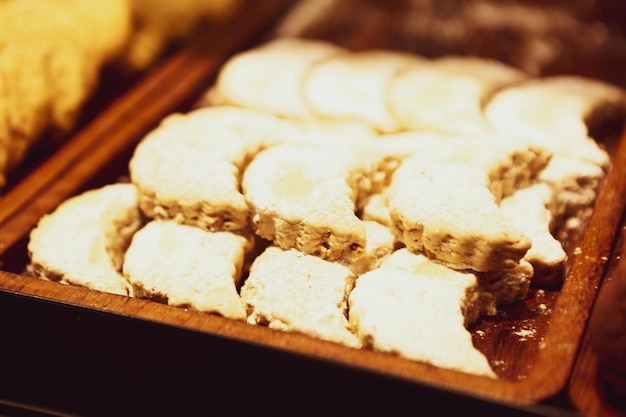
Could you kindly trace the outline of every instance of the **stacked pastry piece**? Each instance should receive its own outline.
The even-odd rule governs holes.
[[[595,80],[567,77],[536,80],[500,63],[472,58],[452,57],[436,60],[385,50],[354,52],[317,40],[279,39],[232,57],[207,95],[208,106],[168,117],[139,144],[129,164],[131,184],[116,184],[92,191],[102,208],[114,205],[118,211],[94,210],[87,194],[75,197],[41,220],[30,239],[31,273],[44,278],[110,291],[87,277],[86,269],[102,269],[116,276],[118,292],[218,314],[285,331],[295,331],[352,347],[370,348],[466,372],[496,377],[486,357],[473,347],[468,327],[483,315],[495,315],[498,306],[525,298],[532,281],[538,285],[559,284],[567,254],[552,234],[557,223],[591,205],[610,162],[607,155],[588,134],[589,113],[602,122],[624,112],[624,92]],[[93,231],[82,235],[81,251],[54,252],[45,241],[68,227]],[[136,195],[133,203],[121,207],[122,199],[109,192],[113,189]],[[550,124],[568,127],[561,132]]]

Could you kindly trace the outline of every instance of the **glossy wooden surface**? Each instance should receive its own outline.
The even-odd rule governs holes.
[[[586,416],[610,417],[621,417],[626,416],[626,398],[622,395],[618,395],[610,390],[598,374],[597,359],[591,344],[588,331],[586,331],[581,342],[580,348],[568,387],[568,395],[574,407]],[[612,278],[618,262],[624,262],[622,258],[626,247],[626,216],[623,216],[620,234],[616,242],[602,285],[606,285]]]
[[[142,393],[167,395],[155,381],[162,375],[172,397],[199,406],[198,398],[190,399],[185,393],[199,390],[180,381],[190,375],[176,367],[195,366],[219,379],[218,396],[232,400],[224,386],[237,385],[236,392],[261,404],[274,395],[308,403],[312,411],[326,407],[335,399],[348,410],[375,406],[393,408],[393,401],[411,407],[431,403],[445,413],[455,408],[479,410],[481,415],[567,415],[577,409],[589,416],[615,415],[602,396],[595,377],[593,357],[584,329],[598,288],[613,259],[614,246],[622,232],[626,198],[626,137],[608,137],[606,143],[614,162],[591,215],[580,230],[562,237],[570,255],[567,280],[560,289],[533,289],[527,300],[502,310],[496,317],[481,320],[472,330],[475,343],[493,362],[499,380],[467,375],[376,352],[352,349],[297,334],[289,334],[139,299],[123,297],[31,278],[21,274],[27,260],[26,245],[28,234],[39,218],[74,193],[123,179],[133,147],[165,114],[189,108],[211,82],[221,64],[236,50],[247,48],[276,33],[277,22],[290,2],[250,2],[249,8],[218,24],[193,43],[171,57],[104,109],[99,115],[13,187],[0,199],[0,301],[0,333],[14,337],[10,344],[0,345],[0,356],[10,363],[5,374],[16,378],[15,384],[5,380],[0,387],[0,402],[5,388],[13,397],[3,399],[28,403],[29,380],[20,380],[20,366],[31,373],[43,368],[42,382],[30,387],[36,404],[81,413],[108,415],[122,402],[118,398],[98,410],[92,403],[100,397],[75,381],[69,384],[78,393],[65,400],[52,394],[63,390],[50,382],[64,367],[41,359],[32,344],[43,343],[42,354],[47,350],[70,362],[73,355],[85,362],[67,366],[71,376],[99,388],[119,373],[119,386]],[[390,22],[375,14],[370,14],[342,30],[315,34],[355,49],[393,45],[392,39],[380,35]],[[117,357],[125,348],[136,355],[149,349],[148,360],[159,361],[160,374],[137,358]],[[59,327],[60,342],[42,338],[50,326]],[[175,346],[178,339],[194,345],[188,350]],[[82,345],[74,332],[87,340],[98,339],[94,344]],[[101,333],[94,335],[94,329],[76,324],[82,321],[93,324]],[[116,328],[124,329],[124,341],[115,339]],[[523,336],[519,329],[533,329],[532,337]],[[99,354],[110,369],[96,363]],[[218,354],[223,359],[217,362],[206,357]],[[270,374],[282,381],[266,383]],[[313,383],[314,376],[324,379],[323,384]],[[38,319],[27,315],[29,310],[40,315]],[[19,338],[30,346],[20,349]],[[177,401],[162,400],[169,407]],[[93,349],[93,357],[83,351]],[[144,337],[153,343],[146,347]]]

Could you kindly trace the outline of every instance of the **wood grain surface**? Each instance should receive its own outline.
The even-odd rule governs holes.
[[[611,392],[598,374],[597,359],[590,340],[589,332],[586,330],[581,342],[580,348],[568,387],[568,395],[574,407],[586,416],[607,417],[626,417],[626,399]],[[623,262],[622,258],[626,247],[626,216],[623,215],[619,236],[615,244],[601,287],[611,281],[618,262]]]

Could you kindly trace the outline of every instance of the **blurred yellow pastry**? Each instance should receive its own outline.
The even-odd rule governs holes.
[[[133,71],[143,71],[160,56],[175,41],[190,37],[203,21],[228,13],[238,0],[189,0],[170,2],[155,0],[117,0],[95,1],[71,0],[2,0],[0,4],[0,104],[0,187],[4,186],[7,173],[18,165],[37,141],[47,134],[51,137],[58,137],[73,128],[83,107],[98,86],[103,69],[107,64]]]
[[[6,172],[16,166],[39,137],[47,130],[66,131],[72,127],[81,106],[97,85],[99,71],[102,66],[122,52],[132,29],[132,22],[127,0],[116,0],[88,3],[77,0],[8,0],[0,3],[0,107],[0,185],[4,185]]]

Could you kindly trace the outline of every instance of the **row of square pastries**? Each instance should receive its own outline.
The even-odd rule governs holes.
[[[351,51],[326,41],[296,38],[277,38],[257,47],[237,54],[226,62],[218,76],[215,86],[207,92],[207,101],[261,110],[283,117],[301,119],[352,120],[367,124],[381,133],[392,133],[409,130],[434,130],[457,133],[472,133],[496,130],[533,140],[557,153],[572,154],[605,166],[609,160],[588,135],[587,123],[603,123],[607,117],[624,116],[624,93],[622,89],[597,80],[576,76],[530,77],[518,69],[493,60],[467,56],[445,56],[435,59],[427,59],[419,55],[390,50]]]
[[[299,38],[277,38],[255,48],[237,54],[224,64],[214,86],[205,94],[206,102],[260,110],[287,119],[323,123],[359,123],[384,138],[435,132],[478,138],[493,136],[524,141],[545,154],[550,154],[548,164],[537,174],[542,185],[523,192],[527,197],[531,195],[537,219],[542,218],[553,227],[562,218],[575,215],[594,202],[598,187],[610,165],[609,155],[589,134],[599,126],[623,124],[626,113],[626,94],[622,88],[594,79],[566,75],[538,78],[528,76],[520,70],[496,61],[471,56],[446,56],[434,59],[404,52],[380,49],[353,51],[325,41]],[[547,242],[551,255],[550,267],[541,264],[548,282],[558,281],[559,257],[563,256],[554,242]],[[508,216],[519,220],[518,208],[520,195],[504,204]],[[371,201],[382,201],[382,197]]]

